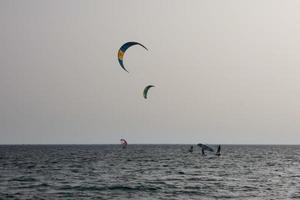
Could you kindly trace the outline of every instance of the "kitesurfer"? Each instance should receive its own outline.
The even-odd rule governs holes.
[[[220,150],[221,152],[221,146],[219,144],[216,154],[216,156],[220,156],[221,155]]]
[[[192,153],[193,151],[193,146],[190,146],[189,152]]]
[[[202,147],[202,156],[206,156],[204,149]]]
[[[123,149],[125,149],[126,148],[128,144],[126,140],[124,139],[120,139],[121,144]]]
[[[212,148],[207,145],[205,145],[200,143],[196,145],[200,147],[201,147],[202,155],[202,156],[206,156],[205,151],[206,150],[212,152],[214,152],[213,148]]]

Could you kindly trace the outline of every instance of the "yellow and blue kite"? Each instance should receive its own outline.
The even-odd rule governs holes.
[[[118,52],[118,59],[119,63],[123,69],[129,73],[129,71],[124,67],[123,62],[123,58],[126,50],[130,47],[135,45],[139,45],[143,47],[144,49],[148,50],[145,46],[137,42],[128,42],[124,44],[120,47],[120,48]]]

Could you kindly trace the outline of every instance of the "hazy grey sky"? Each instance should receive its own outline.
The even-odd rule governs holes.
[[[300,144],[300,1],[266,0],[229,0],[223,1],[207,0],[181,1],[177,0],[125,1],[103,1],[71,0],[28,1],[0,0],[0,143],[119,143],[119,138],[127,138],[129,143],[284,143]],[[149,47],[149,52],[138,46],[128,50],[124,62],[130,73],[123,71],[117,62],[117,50],[125,41],[138,41]],[[149,100],[143,100],[142,90],[148,84],[157,85],[149,93]]]

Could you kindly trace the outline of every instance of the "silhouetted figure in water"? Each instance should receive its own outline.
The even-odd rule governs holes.
[[[221,155],[220,150],[221,152],[221,146],[219,144],[216,154],[216,156],[220,156]]]
[[[206,156],[204,149],[202,147],[202,156]]]
[[[120,139],[121,144],[123,149],[125,149],[126,148],[128,144],[126,140],[124,139]]]
[[[192,153],[193,151],[193,146],[190,146],[189,152]]]

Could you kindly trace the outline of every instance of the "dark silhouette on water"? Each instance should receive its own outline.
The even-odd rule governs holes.
[[[207,145],[199,143],[199,144],[196,145],[198,146],[205,150],[212,152],[214,152],[214,149]]]
[[[193,151],[193,146],[190,146],[189,152],[192,153]]]
[[[219,156],[221,155],[220,150],[221,152],[221,146],[219,145],[217,150],[216,155]]]
[[[202,155],[202,156],[206,156],[205,151],[206,150],[212,152],[214,152],[213,148],[210,147],[210,146],[203,144],[199,143],[199,144],[196,145],[200,147],[201,147]]]
[[[206,156],[204,149],[202,147],[202,151],[200,152],[202,152],[202,156]]]
[[[128,144],[126,140],[124,139],[120,139],[121,144],[123,149],[125,149],[126,148]]]

